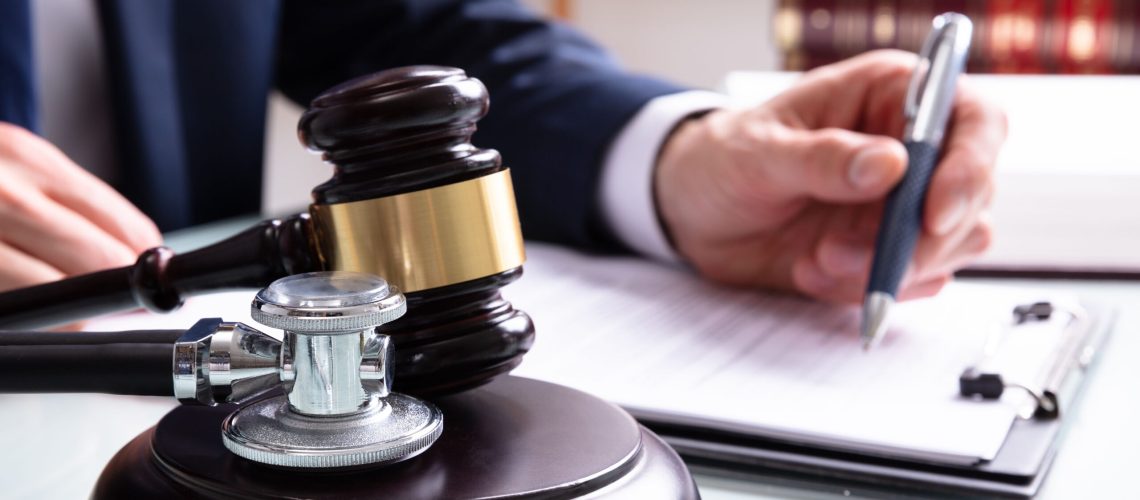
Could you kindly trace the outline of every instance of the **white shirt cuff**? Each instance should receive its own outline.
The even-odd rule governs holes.
[[[653,177],[658,154],[666,139],[680,121],[695,113],[729,106],[728,97],[714,92],[694,90],[658,97],[649,101],[625,126],[616,137],[605,158],[602,168],[600,201],[603,218],[617,238],[628,247],[646,256],[668,262],[682,261],[669,243],[658,219],[654,195]]]

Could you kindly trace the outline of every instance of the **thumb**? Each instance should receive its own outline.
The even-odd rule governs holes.
[[[767,135],[758,149],[762,155],[759,162],[766,180],[782,191],[792,195],[803,195],[831,202],[862,202],[880,198],[900,180],[906,169],[907,153],[901,142],[888,137],[864,134],[837,128],[810,130],[785,128],[778,132]]]

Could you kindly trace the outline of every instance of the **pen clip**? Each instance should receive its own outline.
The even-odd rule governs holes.
[[[944,40],[946,25],[941,15],[934,19],[932,31],[924,41],[923,45],[918,54],[919,59],[909,81],[904,104],[904,116],[909,120],[915,119],[918,111],[918,107],[928,83],[934,48]]]
[[[966,16],[955,13],[945,13],[935,17],[932,23],[932,30],[925,40],[919,54],[919,59],[909,82],[903,106],[904,115],[907,121],[907,129],[904,134],[904,141],[925,142],[939,145],[948,122],[957,79],[964,69],[972,35],[972,24]]]

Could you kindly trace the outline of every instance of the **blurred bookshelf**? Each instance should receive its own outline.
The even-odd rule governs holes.
[[[1133,0],[939,0],[919,1],[897,0],[780,0],[774,19],[774,33],[786,70],[800,71],[837,61],[865,51],[881,48],[896,48],[916,52],[930,29],[930,19],[939,13],[953,11],[965,14],[974,22],[975,28],[968,71],[974,73],[1034,74],[1140,74],[1140,2]]]

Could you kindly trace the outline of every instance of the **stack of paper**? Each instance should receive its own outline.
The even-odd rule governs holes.
[[[599,395],[654,420],[701,426],[862,452],[953,464],[970,464],[994,458],[1026,399],[1012,390],[999,402],[970,401],[958,396],[958,377],[964,368],[977,362],[993,329],[1011,319],[1013,306],[1043,299],[1038,292],[954,283],[936,298],[907,303],[897,309],[892,328],[878,348],[864,353],[858,335],[858,308],[827,305],[793,297],[722,288],[704,282],[687,271],[666,267],[637,258],[592,258],[562,248],[531,243],[525,277],[504,290],[504,295],[534,318],[538,332],[535,345],[515,374],[556,382]],[[1003,360],[1003,376],[1032,383],[1039,376],[1063,330],[1044,322],[1030,335],[1018,335],[1014,359]]]

